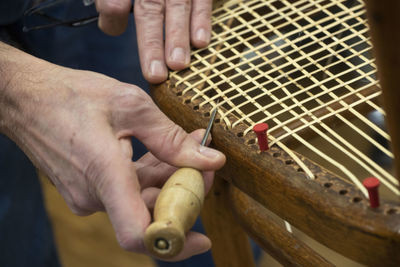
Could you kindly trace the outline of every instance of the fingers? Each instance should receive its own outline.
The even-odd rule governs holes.
[[[117,239],[121,247],[126,250],[138,252],[144,252],[143,238],[144,232],[150,221],[150,215],[142,198],[140,192],[140,187],[137,181],[134,167],[128,158],[116,156],[112,157],[112,161],[107,164],[102,173],[99,179],[96,180],[97,195],[103,204],[115,231]]]
[[[205,194],[207,194],[210,190],[212,186],[214,178],[214,171],[207,171],[203,172],[204,183],[205,185]]]
[[[164,161],[174,166],[183,167],[192,167],[201,170],[216,170],[222,167],[225,162],[225,156],[220,152],[214,149],[200,145],[195,139],[187,134],[182,128],[168,120],[161,122],[156,125],[152,125],[152,129],[146,136],[142,136],[142,141],[155,156],[162,161]]]
[[[206,46],[210,42],[211,26],[211,16],[212,0],[135,0],[135,17],[139,52],[143,74],[148,81],[152,83],[159,83],[165,80],[168,74],[167,66],[174,70],[179,70],[188,67],[190,60],[190,41],[196,47],[200,48]],[[163,28],[165,22],[165,48],[163,38]]]
[[[194,232],[188,232],[186,236],[185,243],[185,244],[181,252],[176,256],[170,259],[167,260],[170,261],[180,261],[186,259],[195,255],[201,254],[207,251],[211,248],[211,242],[209,238],[204,235],[200,233]]]
[[[136,165],[138,178],[141,188],[144,189],[150,187],[156,187],[161,188],[167,179],[175,172],[177,168],[161,161],[154,157],[151,153],[147,153],[135,163]]]
[[[211,24],[210,20],[211,14],[212,0],[193,0],[192,6],[190,0],[137,0],[135,3],[135,18],[137,30],[137,38],[142,71],[145,78],[152,83],[159,83],[165,80],[168,74],[167,66],[174,70],[179,70],[188,66],[190,62],[190,40],[194,46],[199,48],[204,47],[208,44],[210,40]],[[123,33],[127,26],[131,5],[131,0],[96,0],[96,7],[99,13],[98,27],[104,32],[110,35],[119,35]],[[164,48],[163,31],[165,21],[165,35],[166,39]]]
[[[161,189],[153,187],[151,187],[144,189],[142,192],[142,198],[147,207],[151,213],[155,206],[156,201]]]
[[[126,29],[131,8],[132,5],[131,0],[96,0],[96,8],[99,13],[98,26],[104,33],[115,36],[123,33]]]
[[[124,92],[110,100],[116,105],[111,109],[113,112],[112,117],[114,129],[117,133],[118,138],[130,136],[134,136],[140,140],[152,153],[156,157],[160,160],[178,167],[192,167],[201,170],[216,170],[222,167],[225,162],[225,156],[220,152],[214,149],[200,145],[194,138],[190,136],[180,127],[174,123],[163,114],[154,103],[149,96],[142,92],[136,87],[129,85],[121,84],[120,85],[125,88]],[[113,88],[118,91],[117,87]]]
[[[159,83],[163,81],[167,78],[168,73],[164,58],[164,50],[163,31],[165,7],[164,0],[136,0],[134,9],[136,26],[138,47],[142,71],[145,78],[152,83]]]
[[[208,237],[200,233],[190,231],[186,235],[185,243],[183,248],[181,252],[176,256],[167,261],[178,261],[186,259],[194,255],[200,254],[208,251],[211,247],[211,242]],[[157,197],[160,193],[160,189],[154,188],[149,188],[142,191],[142,196],[148,208],[151,212],[154,208]],[[155,257],[151,254],[150,256]],[[161,259],[164,260],[166,259]]]
[[[161,161],[155,157],[152,153],[148,153],[135,162],[137,171],[138,178],[142,189],[150,187],[157,187],[161,188],[165,182],[177,169],[176,167],[172,166]],[[196,142],[200,143],[206,130],[200,129],[191,133],[190,136],[194,138]],[[211,141],[211,134],[207,141],[207,146]],[[210,179],[206,179],[206,189],[208,184]]]
[[[166,31],[166,39],[165,50],[167,62],[168,65],[171,69],[176,70],[182,69],[188,66],[190,61],[190,48],[189,31],[190,23],[191,5],[190,0],[167,0],[165,25]]]
[[[212,4],[212,0],[193,0],[192,5],[191,28],[190,30],[191,34],[191,42],[195,47],[200,48],[207,46],[209,44],[211,35],[211,18]]]

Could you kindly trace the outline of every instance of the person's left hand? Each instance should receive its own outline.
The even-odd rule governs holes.
[[[179,70],[188,66],[190,62],[190,43],[197,48],[205,47],[210,42],[211,28],[211,18],[212,0],[135,0],[134,13],[136,25],[137,38],[142,71],[145,78],[152,83],[159,83],[165,80],[168,74],[167,66],[174,70]],[[118,35],[123,33],[128,23],[129,14],[131,7],[131,0],[96,0],[96,7],[99,13],[99,19],[98,24],[100,29],[104,32],[111,35]],[[163,31],[165,25],[165,42],[164,44]]]

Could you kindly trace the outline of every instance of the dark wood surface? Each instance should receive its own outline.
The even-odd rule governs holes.
[[[392,148],[396,159],[395,164],[397,177],[400,182],[400,91],[400,14],[400,1],[396,0],[388,0],[384,1],[372,0],[366,0],[367,12],[374,49],[378,67],[378,74],[383,94],[383,100],[386,114],[388,129],[391,136]]]
[[[306,159],[300,156],[305,163],[316,174],[317,180],[307,180],[300,167],[295,164],[288,155],[276,147],[272,147],[268,152],[260,153],[255,145],[248,141],[256,138],[251,133],[242,138],[245,126],[235,127],[233,131],[227,131],[224,124],[217,121],[212,132],[214,145],[227,155],[227,163],[221,172],[224,178],[276,214],[321,243],[346,256],[357,261],[371,265],[383,264],[387,266],[397,266],[400,260],[400,219],[399,208],[397,204],[383,203],[379,209],[371,210],[368,205],[368,201],[364,198],[358,189]],[[204,106],[200,108],[195,100],[185,105],[185,100],[190,99],[191,95],[180,96],[177,90],[167,82],[161,85],[153,87],[153,96],[156,102],[166,114],[177,123],[189,131],[206,126],[210,107]]]

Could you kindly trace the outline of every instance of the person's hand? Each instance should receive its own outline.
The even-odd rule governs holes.
[[[136,162],[136,170],[142,191],[142,197],[148,208],[151,212],[153,211],[157,198],[161,190],[161,188],[169,177],[177,170],[177,168],[165,163],[160,162],[159,160],[150,153],[148,153]],[[189,256],[205,252],[211,248],[211,242],[208,237],[200,233],[189,231],[186,235],[185,245],[182,251],[175,257],[168,259],[168,261],[173,261],[185,259]],[[209,191],[212,185],[214,175],[214,171],[205,171],[203,174],[205,185],[205,194]],[[189,135],[192,137],[199,143],[200,143],[204,134],[205,130],[201,129],[193,132]],[[210,137],[207,143],[211,141]],[[149,255],[153,257],[155,255]],[[167,260],[163,258],[162,260]]]
[[[179,70],[188,66],[190,62],[190,43],[199,49],[209,44],[211,33],[211,18],[212,0],[135,0],[134,7],[134,13],[136,25],[137,37],[141,66],[144,77],[151,83],[159,83],[163,81],[167,78],[167,66],[174,70]],[[98,24],[100,29],[109,34],[114,35],[118,35],[124,32],[128,22],[129,13],[131,6],[131,0],[96,0],[96,7],[99,13],[99,19]],[[165,26],[165,42],[164,44],[163,31]]]
[[[160,187],[177,166],[189,166],[205,171],[216,170],[224,164],[225,158],[223,154],[213,149],[200,146],[199,141],[203,131],[197,131],[189,135],[165,116],[141,89],[93,72],[73,70],[57,66],[37,59],[11,48],[5,51],[0,45],[0,69],[3,79],[0,83],[0,132],[5,133],[19,145],[39,169],[47,175],[61,193],[69,207],[75,214],[84,215],[103,210],[107,212],[115,230],[118,241],[123,248],[130,251],[144,252],[143,237],[151,217],[149,211],[153,206]],[[209,248],[210,242],[204,235],[189,233],[185,249],[175,260],[183,259],[205,251]],[[140,139],[152,153],[145,156],[135,164],[131,160],[133,152],[130,139],[132,135]],[[213,172],[205,172],[206,185],[208,190],[213,176]]]

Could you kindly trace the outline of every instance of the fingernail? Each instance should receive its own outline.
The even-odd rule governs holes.
[[[163,63],[159,60],[153,60],[150,65],[150,75],[153,77],[163,77],[164,75],[164,68]]]
[[[205,31],[206,30],[202,28],[198,30],[197,30],[196,34],[196,38],[197,40],[205,43],[208,44],[210,40],[210,35]]]
[[[188,62],[189,61],[183,48],[177,47],[178,48],[174,48],[171,55],[171,61],[179,63],[182,63],[187,64]]]
[[[210,148],[203,146],[200,149],[200,153],[205,156],[209,158],[215,158],[219,156],[220,154],[219,152],[211,148]]]

